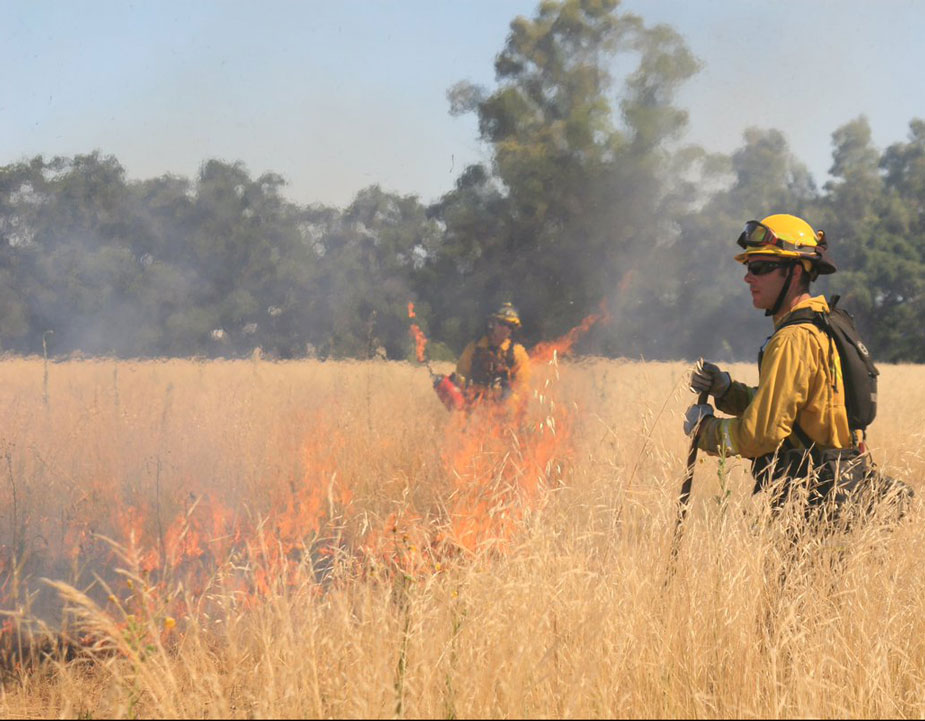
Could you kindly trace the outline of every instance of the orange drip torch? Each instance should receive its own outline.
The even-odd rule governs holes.
[[[434,388],[439,398],[449,410],[462,410],[466,404],[465,398],[462,391],[454,381],[451,375],[434,375]]]
[[[462,410],[466,405],[466,399],[462,390],[455,381],[455,374],[451,374],[447,375],[435,373],[431,366],[429,357],[425,354],[423,360],[425,366],[429,373],[433,383],[433,387],[439,398],[449,411]]]
[[[456,384],[453,374],[448,375],[436,374],[431,367],[429,358],[427,354],[427,339],[423,332],[416,323],[412,323],[408,331],[416,343],[416,355],[419,362],[424,363],[430,375],[434,389],[441,401],[449,411],[462,410],[466,404],[466,400],[461,388]],[[411,319],[415,318],[415,313],[413,303],[408,303],[408,314]]]

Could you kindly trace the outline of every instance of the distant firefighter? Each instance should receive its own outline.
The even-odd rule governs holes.
[[[464,392],[470,404],[489,401],[503,404],[517,415],[522,413],[529,393],[530,359],[523,345],[515,341],[513,336],[521,326],[521,320],[517,309],[507,301],[488,316],[486,331],[480,338],[469,343],[458,360],[453,380]]]

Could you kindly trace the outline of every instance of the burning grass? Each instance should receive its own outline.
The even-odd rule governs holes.
[[[0,716],[305,717],[922,716],[925,705],[921,512],[889,531],[877,522],[850,536],[802,539],[794,555],[782,524],[767,524],[741,463],[701,459],[694,481],[694,505],[673,576],[666,575],[676,502],[687,451],[679,420],[687,403],[686,364],[591,360],[560,364],[553,354],[537,368],[534,396],[523,424],[500,422],[489,414],[449,415],[433,392],[426,369],[401,363],[75,361],[51,365],[45,402],[42,360],[8,359],[0,363],[0,400],[6,410],[0,491],[0,595],[5,615]],[[919,367],[884,366],[880,416],[869,437],[879,463],[923,494],[924,385]],[[741,365],[733,374],[754,381],[754,367]]]

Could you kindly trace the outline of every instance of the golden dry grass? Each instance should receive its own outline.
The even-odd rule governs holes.
[[[668,573],[675,509],[688,444],[680,429],[682,412],[690,401],[686,364],[593,360],[540,368],[527,431],[490,433],[478,425],[461,428],[439,404],[425,371],[403,363],[74,361],[49,365],[46,387],[42,359],[0,361],[0,403],[6,412],[0,439],[0,598],[19,628],[38,617],[83,639],[85,655],[9,674],[0,691],[0,716],[10,718],[103,717],[868,717],[921,717],[925,712],[925,541],[919,509],[892,531],[874,523],[849,535],[800,538],[800,554],[791,553],[782,524],[768,524],[743,462],[701,459],[696,468],[693,506],[672,576]],[[919,366],[883,366],[880,415],[869,436],[876,460],[924,494],[925,382]],[[736,378],[755,381],[753,365],[732,366]]]

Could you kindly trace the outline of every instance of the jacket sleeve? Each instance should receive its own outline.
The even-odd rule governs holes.
[[[511,371],[511,389],[514,399],[524,403],[529,395],[531,368],[531,361],[524,347],[520,344],[516,344],[513,351],[514,361]]]
[[[754,397],[757,389],[740,382],[733,381],[725,394],[715,400],[717,409],[729,415],[738,416],[742,415]]]
[[[766,347],[760,370],[759,384],[741,415],[734,418],[706,418],[699,437],[698,447],[708,452],[738,455],[749,458],[755,458],[774,451],[791,433],[799,411],[808,398],[812,372],[810,334],[801,328],[791,327],[775,334]]]

